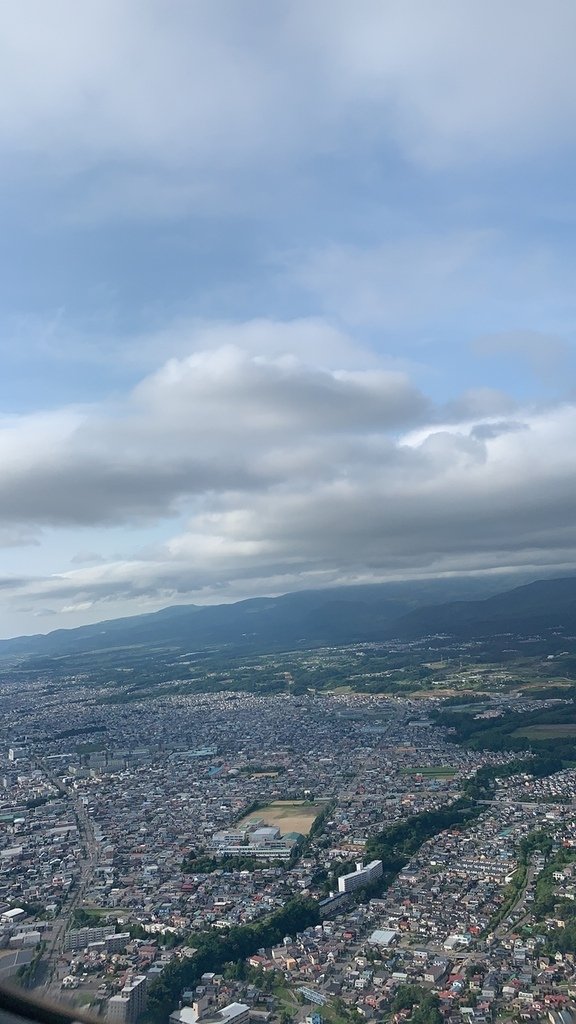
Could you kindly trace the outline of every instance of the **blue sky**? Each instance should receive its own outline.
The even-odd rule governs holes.
[[[56,0],[48,12],[42,0],[25,0],[0,10],[0,360],[0,635],[33,632],[189,601],[220,601],[333,583],[503,569],[563,570],[576,564],[574,429],[576,69],[572,55],[576,10],[570,0],[440,0],[433,7],[425,0],[152,0]]]

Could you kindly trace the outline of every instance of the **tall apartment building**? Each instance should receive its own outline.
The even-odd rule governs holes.
[[[106,1016],[109,1024],[133,1024],[144,1010],[146,1003],[146,975],[136,975],[127,981],[120,993],[109,999]]]
[[[338,888],[340,893],[347,893],[352,892],[361,887],[369,885],[383,875],[383,866],[381,860],[375,860],[364,866],[361,862],[357,864],[355,871],[342,876],[338,880]]]
[[[85,948],[91,943],[106,940],[115,934],[115,930],[114,926],[97,926],[93,927],[85,927],[77,929],[71,929],[65,934],[64,941],[64,951],[71,951]]]

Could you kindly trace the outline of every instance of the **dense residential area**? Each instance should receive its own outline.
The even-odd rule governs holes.
[[[309,1020],[309,1024],[394,1020],[421,1014],[433,1024],[518,1019],[570,1024],[576,1003],[576,969],[573,940],[576,904],[576,768],[565,767],[547,774],[537,770],[538,755],[461,746],[444,709],[488,730],[509,717],[569,713],[570,699],[497,692],[459,710],[432,693],[415,698],[345,692],[263,695],[225,691],[102,704],[100,689],[78,678],[65,692],[41,679],[23,691],[3,683],[5,713],[0,799],[0,975],[123,1024],[142,1018],[176,1024]]]

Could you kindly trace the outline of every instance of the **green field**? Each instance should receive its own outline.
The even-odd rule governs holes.
[[[519,737],[535,740],[546,740],[554,738],[565,738],[576,737],[576,724],[572,723],[550,723],[552,724],[533,725],[515,730],[511,735],[514,737]]]

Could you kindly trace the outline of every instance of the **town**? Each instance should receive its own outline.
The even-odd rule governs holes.
[[[103,704],[98,686],[78,679],[66,689],[41,679],[23,689],[2,683],[3,742],[0,800],[0,979],[15,981],[121,1024],[157,1014],[161,979],[194,976],[194,961],[208,936],[244,935],[296,905],[314,908],[314,920],[223,964],[216,954],[193,984],[181,984],[166,1011],[173,1024],[262,1021],[375,1021],[406,1016],[417,1002],[437,1021],[483,1023],[496,1017],[570,1024],[576,1003],[576,971],[569,908],[576,909],[576,770],[569,767],[542,778],[514,768],[514,752],[464,749],[434,716],[443,698],[338,692],[254,694],[241,692],[160,695],[155,699]],[[438,812],[453,810],[454,823],[435,828],[392,872],[386,856],[378,857],[380,837],[398,825],[432,821]],[[475,712],[489,720],[513,708],[544,711],[558,702],[498,692]],[[472,807],[465,794],[481,768],[495,779],[492,790]]]

